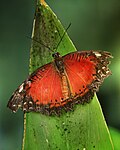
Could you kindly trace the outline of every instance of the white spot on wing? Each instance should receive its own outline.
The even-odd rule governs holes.
[[[107,74],[111,71],[109,71],[107,69],[106,74]]]
[[[33,102],[31,101],[29,101],[29,104],[33,104]]]
[[[19,93],[22,92],[24,83],[19,87]]]
[[[28,109],[24,108],[23,107],[23,111],[26,111]]]
[[[24,102],[24,105],[28,104],[26,103],[28,102]]]
[[[98,74],[101,73],[101,70],[98,70]]]
[[[31,81],[27,81],[26,84],[28,84],[29,88],[31,84]]]
[[[94,53],[96,56],[97,57],[101,57],[101,54],[98,52],[94,52]]]
[[[103,66],[102,69],[105,69],[107,67]]]

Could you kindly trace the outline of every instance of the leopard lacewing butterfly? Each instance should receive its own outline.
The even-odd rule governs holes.
[[[57,52],[56,52],[52,55],[54,59],[52,62],[45,65],[39,68],[28,77],[17,89],[13,94],[9,101],[7,106],[14,112],[16,112],[20,107],[24,112],[28,112],[32,111],[50,115],[54,113],[60,113],[63,109],[67,111],[72,109],[75,103],[76,104],[80,103],[89,102],[90,100],[93,96],[96,91],[98,91],[99,87],[105,78],[109,76],[111,72],[108,67],[109,63],[110,63],[108,59],[112,57],[110,53],[109,52],[101,51],[96,51],[90,50],[92,51],[79,51],[70,53],[64,56],[62,56]]]

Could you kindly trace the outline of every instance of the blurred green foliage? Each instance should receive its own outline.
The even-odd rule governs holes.
[[[72,24],[68,32],[71,38],[78,50],[98,49],[107,50],[113,54],[114,58],[111,63],[110,67],[113,73],[104,83],[100,89],[98,96],[103,109],[104,114],[108,124],[119,129],[120,131],[120,91],[120,28],[120,0],[105,0],[107,1],[99,0],[83,0],[79,1],[67,0],[66,1],[62,0],[58,1],[52,0],[47,0],[48,3],[55,12],[65,27],[71,22]],[[6,107],[8,100],[12,93],[21,82],[27,77],[29,68],[28,69],[29,59],[30,40],[25,36],[31,36],[31,32],[33,19],[34,15],[35,1],[24,0],[18,1],[13,0],[8,3],[5,1],[1,1],[0,8],[0,17],[1,15],[0,24],[0,67],[1,71],[0,76],[0,150],[14,150],[19,149],[22,142],[23,122],[23,112],[20,111],[13,115]]]

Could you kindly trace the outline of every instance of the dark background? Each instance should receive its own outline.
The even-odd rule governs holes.
[[[54,11],[63,24],[65,29],[71,21],[72,25],[68,32],[70,37],[78,50],[87,50],[91,49],[98,50],[108,50],[113,54],[114,58],[111,63],[110,67],[113,73],[113,75],[106,79],[99,91],[98,96],[100,102],[108,125],[116,128],[120,130],[120,65],[120,0],[65,0],[48,0],[47,2]],[[15,114],[11,113],[11,111],[6,107],[8,100],[12,93],[21,82],[27,77],[28,73],[30,41],[27,36],[31,37],[32,25],[34,14],[35,2],[32,0],[22,0],[20,1],[13,0],[9,1],[1,1],[0,8],[0,150],[20,150],[20,146],[22,142],[23,124],[23,112],[19,111]]]

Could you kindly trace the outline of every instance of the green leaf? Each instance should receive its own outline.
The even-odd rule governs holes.
[[[68,112],[61,115],[60,117],[56,116],[48,116],[33,112],[25,114],[24,125],[24,133],[23,146],[23,150],[81,150],[89,150],[93,149],[100,150],[114,150],[112,143],[110,135],[107,127],[98,101],[96,95],[89,104],[75,106],[74,111]],[[51,61],[52,60],[51,53],[45,46],[49,47],[53,50],[59,42],[64,32],[64,30],[60,22],[56,16],[49,7],[49,6],[44,3],[40,3],[38,0],[33,27],[33,32],[32,37],[33,39],[30,52],[30,73],[40,66]],[[69,38],[67,34],[64,37],[57,50],[63,55],[76,50],[74,46]]]
[[[112,138],[115,149],[115,150],[119,150],[120,148],[120,131],[117,130],[117,129],[110,127],[109,130],[110,128],[110,133]]]

